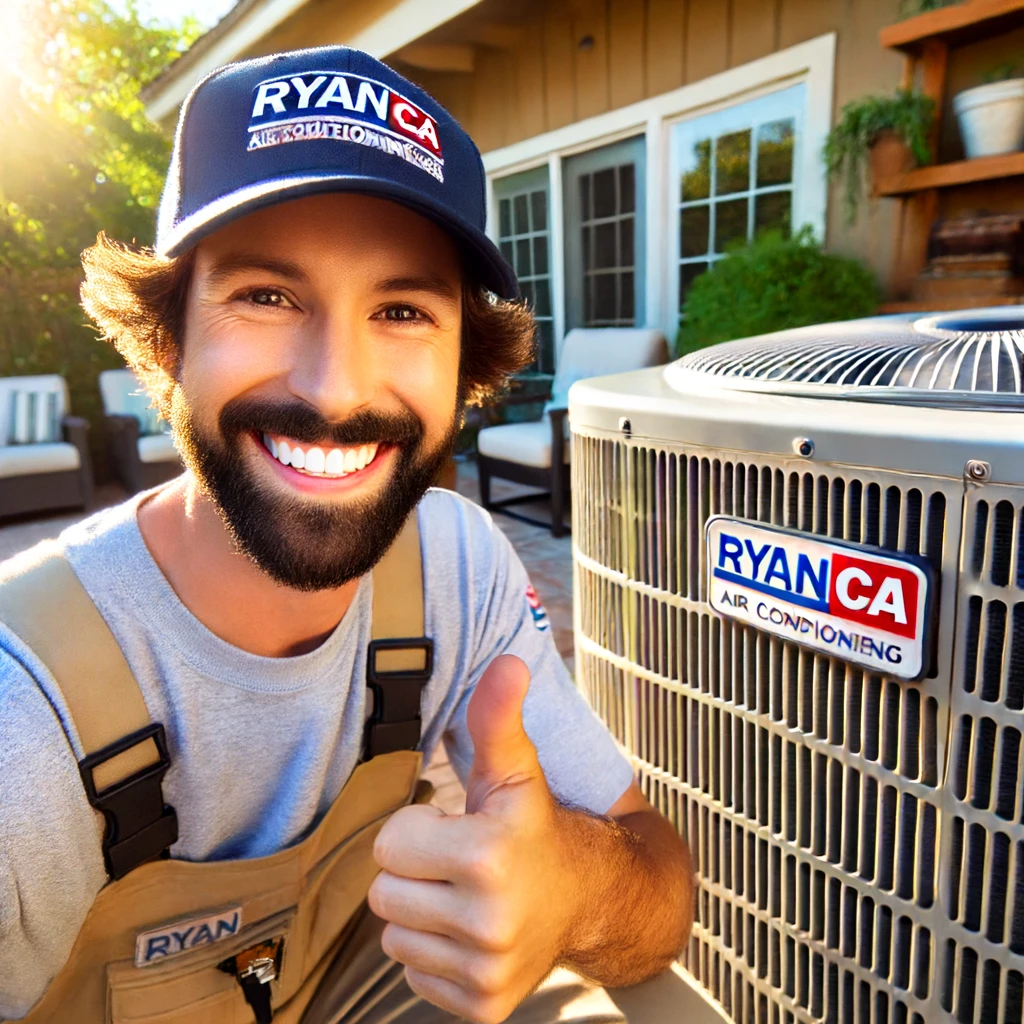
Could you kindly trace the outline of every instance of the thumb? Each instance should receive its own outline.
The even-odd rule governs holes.
[[[475,814],[490,793],[504,785],[543,776],[534,747],[523,727],[522,716],[523,703],[530,684],[529,669],[518,657],[504,654],[490,663],[478,682],[467,709],[467,724],[474,747],[474,757],[467,787],[467,811]]]

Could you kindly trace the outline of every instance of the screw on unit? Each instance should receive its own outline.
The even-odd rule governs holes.
[[[619,429],[624,434],[627,439],[631,437],[632,429],[630,419],[622,416],[619,421]]]
[[[967,461],[964,471],[965,478],[975,482],[984,482],[990,479],[991,475],[991,465],[985,461],[972,459]]]
[[[793,449],[795,453],[805,458],[810,458],[814,455],[815,446],[812,439],[799,437],[794,439],[793,444]]]

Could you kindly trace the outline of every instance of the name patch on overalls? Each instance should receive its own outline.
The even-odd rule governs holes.
[[[136,944],[135,964],[139,967],[147,966],[191,950],[235,935],[240,929],[242,921],[241,907],[235,907],[208,916],[175,922],[138,934]]]

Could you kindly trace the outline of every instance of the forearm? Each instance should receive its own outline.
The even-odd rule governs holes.
[[[617,987],[639,983],[665,968],[678,956],[689,936],[693,920],[693,878],[689,851],[669,822],[652,810],[627,814],[610,821],[573,810],[565,810],[564,824],[574,866],[576,910],[567,933],[561,963],[604,986]]]

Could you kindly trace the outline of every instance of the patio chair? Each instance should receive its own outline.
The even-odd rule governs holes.
[[[168,425],[160,417],[133,371],[127,368],[100,372],[99,385],[103,402],[111,462],[118,479],[129,494],[148,489],[179,475],[183,468],[170,436]]]
[[[0,378],[0,516],[5,517],[72,507],[88,507],[92,502],[93,478],[87,443],[88,424],[85,419],[69,415],[69,398],[67,384],[59,374]]]
[[[498,511],[534,525],[549,526],[509,507],[550,495],[552,516],[550,526],[553,537],[565,534],[563,515],[570,486],[570,448],[567,418],[568,390],[573,383],[586,378],[654,366],[668,361],[668,346],[664,335],[657,329],[611,328],[575,328],[564,337],[551,392],[540,420],[499,425],[482,429],[477,439],[479,483],[482,505],[489,510]],[[491,501],[491,479],[497,477],[543,489],[542,495],[533,493],[496,502]],[[538,397],[511,395],[501,401],[504,405],[539,401]]]

